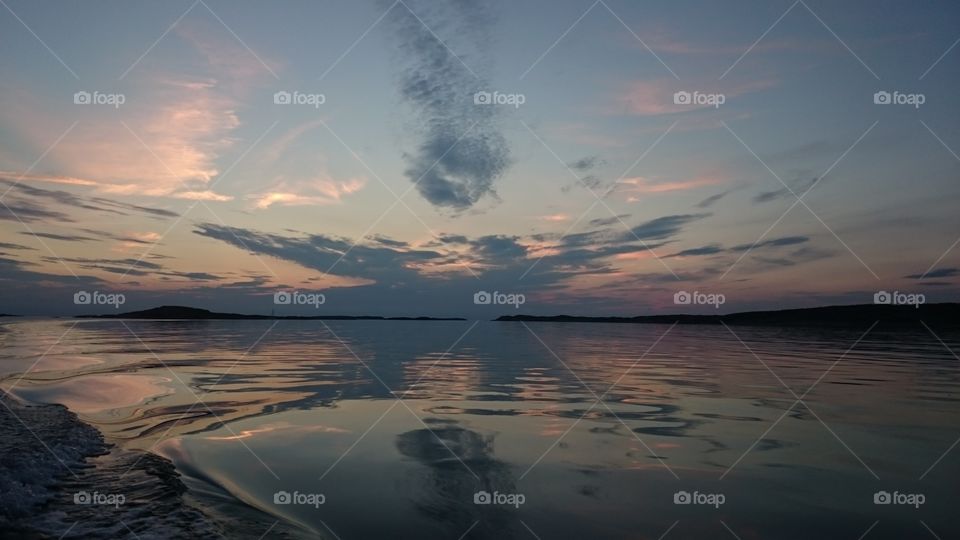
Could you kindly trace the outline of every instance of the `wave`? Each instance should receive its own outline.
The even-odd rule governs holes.
[[[101,433],[61,405],[31,405],[7,395],[0,398],[0,538],[136,538],[143,540],[166,538],[257,538],[270,526],[272,537],[294,538],[300,535],[284,526],[271,526],[265,517],[250,511],[227,514],[215,511],[191,494],[170,461],[149,452],[129,451],[107,443]]]

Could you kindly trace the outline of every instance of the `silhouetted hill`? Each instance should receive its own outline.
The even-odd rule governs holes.
[[[97,315],[81,315],[77,318],[107,318],[140,319],[193,320],[428,320],[432,321],[455,320],[466,320],[462,318],[403,317],[359,316],[326,315],[308,316],[258,315],[213,312],[204,309],[182,306],[163,306],[155,308],[138,311],[115,314]]]
[[[960,303],[941,303],[937,304],[925,304],[918,307],[901,305],[879,305],[871,304],[765,311],[744,312],[722,315],[699,315],[681,314],[626,317],[592,317],[561,315],[553,316],[515,315],[498,317],[496,321],[632,323],[661,324],[713,324],[775,326],[864,326],[878,321],[886,324],[898,324],[903,325],[924,323],[941,326],[960,326]]]

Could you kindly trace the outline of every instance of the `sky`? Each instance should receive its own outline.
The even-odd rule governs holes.
[[[397,0],[246,3],[207,0],[162,2],[41,2],[2,0],[0,20],[0,314],[53,315],[118,312],[174,304],[245,313],[419,315],[483,318],[506,314],[630,315],[685,312],[710,313],[872,302],[880,290],[920,296],[928,303],[960,300],[960,123],[960,9],[955,2],[821,1],[674,2]]]

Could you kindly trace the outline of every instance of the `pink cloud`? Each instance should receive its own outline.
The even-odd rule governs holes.
[[[720,179],[713,177],[701,177],[683,180],[662,182],[657,182],[647,178],[641,177],[634,177],[632,178],[626,178],[617,182],[618,186],[616,191],[621,192],[649,194],[691,190],[706,186],[716,185],[721,183]]]
[[[286,206],[321,205],[337,204],[342,202],[343,197],[360,191],[365,186],[365,181],[361,179],[352,179],[345,181],[337,181],[325,179],[303,182],[291,184],[281,181],[270,190],[252,196],[256,208],[265,209],[276,204]]]
[[[236,129],[241,126],[239,113],[244,97],[263,80],[272,78],[270,70],[224,29],[216,25],[202,25],[202,21],[184,20],[171,35],[178,37],[197,54],[182,59],[176,72],[157,69],[163,50],[155,51],[124,80],[125,104],[116,108],[45,102],[39,99],[22,99],[5,94],[0,99],[6,122],[42,153],[70,123],[64,124],[63,116],[78,120],[77,124],[49,153],[41,164],[23,179],[91,187],[103,193],[226,202],[234,197],[217,192],[214,184],[223,171],[221,159],[237,145]],[[204,72],[204,77],[191,76],[189,72]]]
[[[562,213],[540,216],[537,219],[544,221],[553,222],[559,222],[568,221],[570,218],[570,216]]]

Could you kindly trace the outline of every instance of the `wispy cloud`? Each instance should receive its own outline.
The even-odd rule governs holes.
[[[343,197],[358,192],[364,187],[365,183],[364,179],[353,179],[345,181],[338,181],[325,179],[308,182],[290,183],[280,182],[268,191],[251,196],[256,208],[264,209],[274,205],[288,206],[321,205],[337,204],[342,202]]]
[[[626,194],[628,202],[634,202],[640,200],[640,195],[648,195],[687,191],[709,186],[720,184],[721,180],[715,177],[704,177],[667,181],[658,181],[643,177],[633,177],[619,180],[614,190],[615,193]]]
[[[222,173],[221,158],[233,148],[239,139],[235,130],[242,125],[239,113],[247,93],[270,75],[260,62],[230,36],[217,27],[209,28],[192,19],[179,23],[167,40],[179,39],[193,55],[183,58],[174,72],[145,62],[125,82],[125,102],[121,107],[109,110],[103,107],[82,107],[60,104],[54,107],[37,99],[18,99],[17,106],[7,107],[8,99],[1,98],[8,121],[20,132],[34,139],[50,139],[41,134],[61,130],[62,106],[74,107],[69,112],[79,121],[76,127],[49,152],[42,171],[24,176],[23,181],[42,181],[90,187],[104,194],[159,197],[225,202],[233,197],[210,190],[213,180]]]

